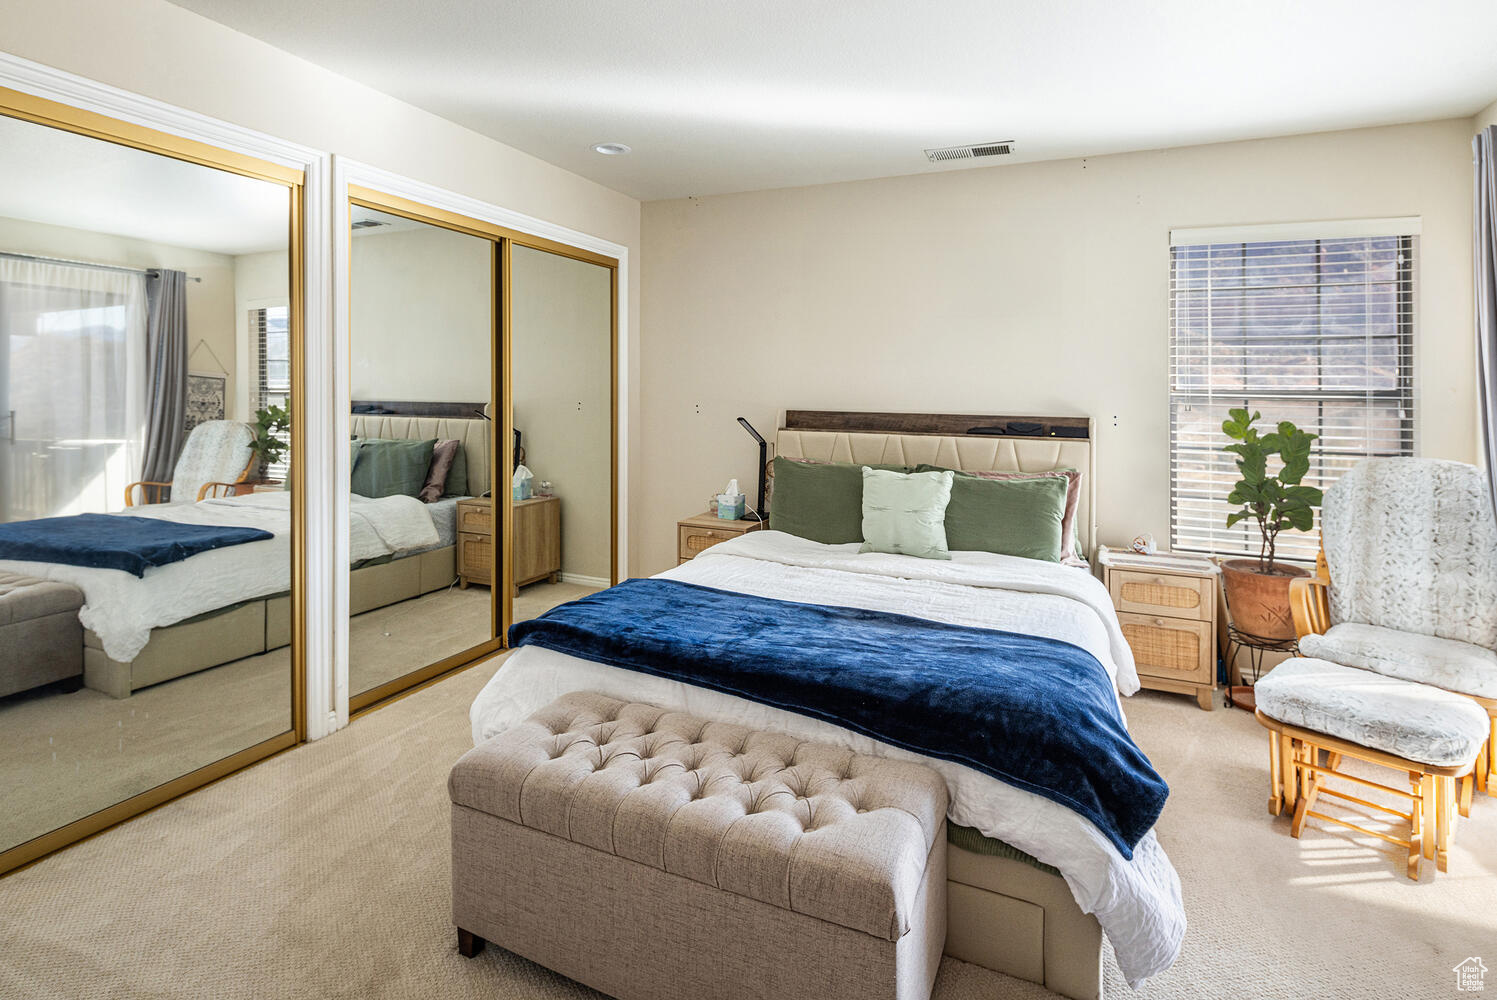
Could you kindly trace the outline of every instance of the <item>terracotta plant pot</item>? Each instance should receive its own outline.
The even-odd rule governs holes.
[[[1295,630],[1289,599],[1290,582],[1295,578],[1310,576],[1308,571],[1297,567],[1275,563],[1271,574],[1259,573],[1257,560],[1240,559],[1222,562],[1221,569],[1232,622],[1240,631],[1268,639],[1291,640],[1295,638]]]

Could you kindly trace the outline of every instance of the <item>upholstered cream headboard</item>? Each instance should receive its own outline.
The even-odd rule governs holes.
[[[415,416],[355,413],[351,415],[350,432],[355,437],[420,440],[433,439],[456,439],[460,441],[467,461],[468,492],[477,497],[490,489],[488,439],[487,435],[490,422],[482,419],[430,416]]]
[[[1092,433],[1093,423],[1089,418],[997,417],[950,415],[833,413],[789,411],[786,422],[776,433],[775,454],[787,458],[806,458],[821,461],[913,465],[925,463],[968,471],[1040,471],[1075,468],[1083,473],[1076,520],[1078,536],[1088,558],[1096,551],[1095,470]],[[1002,426],[1015,421],[1025,424],[1041,423],[1043,430],[1052,426],[1085,429],[1086,437],[1011,434],[993,435],[878,429],[882,427],[953,427]],[[817,423],[834,424],[836,429],[817,429],[807,425]],[[859,429],[859,422],[873,425],[868,429]],[[931,420],[922,424],[919,418],[929,416]]]

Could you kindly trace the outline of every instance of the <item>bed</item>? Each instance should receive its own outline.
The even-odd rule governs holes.
[[[1069,997],[1101,997],[1103,927],[1126,977],[1135,985],[1168,967],[1178,952],[1185,925],[1178,878],[1151,830],[1126,858],[1091,822],[1061,805],[948,760],[928,758],[808,715],[714,690],[533,646],[516,649],[474,702],[471,718],[475,743],[502,731],[568,691],[588,690],[878,754],[922,760],[945,776],[952,795],[948,857],[949,928],[947,954],[1035,982]],[[1109,671],[1118,698],[1138,690],[1137,675],[1105,588],[1085,569],[989,553],[955,553],[949,562],[858,552],[856,544],[826,545],[774,531],[757,531],[712,547],[658,578],[793,602],[887,611],[936,621],[1061,639],[1087,650]],[[914,465],[924,462],[962,469],[1030,472],[1072,467],[1084,473],[1077,517],[1079,539],[1088,553],[1096,543],[1091,421],[954,415],[846,414],[791,411],[775,439],[781,457],[829,461]],[[1039,433],[971,434],[972,427],[1035,428]]]
[[[269,539],[203,552],[176,563],[152,568],[139,578],[123,571],[0,559],[0,568],[32,577],[70,583],[82,590],[84,684],[119,699],[147,686],[289,645],[291,636],[290,568],[290,493],[275,491],[185,504],[165,504],[131,508],[128,515],[181,522],[255,527],[271,534]],[[445,588],[455,581],[456,496],[425,505],[413,497],[388,497],[374,500],[353,496],[350,505],[350,614],[359,614]],[[488,491],[487,420],[447,415],[356,414],[351,417],[352,434],[363,437],[459,439],[467,462],[470,494]]]

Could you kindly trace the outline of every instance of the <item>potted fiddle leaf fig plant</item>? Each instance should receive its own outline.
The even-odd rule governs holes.
[[[1224,561],[1221,566],[1228,604],[1234,625],[1242,631],[1268,640],[1293,640],[1295,632],[1289,597],[1292,579],[1310,574],[1303,568],[1275,561],[1277,537],[1284,530],[1310,531],[1314,526],[1314,510],[1322,504],[1322,490],[1301,484],[1309,470],[1310,445],[1319,436],[1303,431],[1290,421],[1280,421],[1276,430],[1260,435],[1254,424],[1262,414],[1233,408],[1221,429],[1234,441],[1223,449],[1235,454],[1240,477],[1226,500],[1238,508],[1227,516],[1227,527],[1251,520],[1261,533],[1259,557]],[[1278,458],[1279,468],[1270,474],[1269,459]]]
[[[261,479],[269,468],[280,460],[287,448],[283,435],[290,429],[289,413],[284,407],[271,405],[257,410],[255,423],[251,425],[255,437],[250,447],[257,460],[255,473],[252,479]]]

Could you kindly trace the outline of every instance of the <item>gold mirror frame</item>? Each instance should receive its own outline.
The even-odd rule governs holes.
[[[375,709],[477,663],[506,648],[508,627],[513,623],[513,512],[511,491],[498,487],[510,481],[513,471],[513,450],[501,445],[513,439],[514,424],[511,377],[511,248],[517,244],[608,268],[610,280],[610,583],[619,583],[618,544],[619,371],[618,259],[355,184],[347,185],[348,205],[370,209],[492,241],[495,290],[498,300],[493,313],[493,361],[491,404],[501,413],[490,443],[489,465],[492,497],[504,497],[493,525],[504,544],[495,546],[500,553],[497,579],[498,601],[491,600],[492,639],[427,665],[348,699],[350,717]],[[350,355],[353,334],[350,329]]]
[[[305,316],[304,253],[305,173],[301,170],[98,114],[0,86],[0,116],[25,121],[284,186],[289,193],[288,275],[291,367],[291,403],[293,415],[305,414]],[[291,729],[64,825],[0,853],[0,876],[303,742],[306,732],[305,596],[307,550],[305,489],[300,469],[305,443],[305,420],[294,415],[291,428],[291,606]]]

